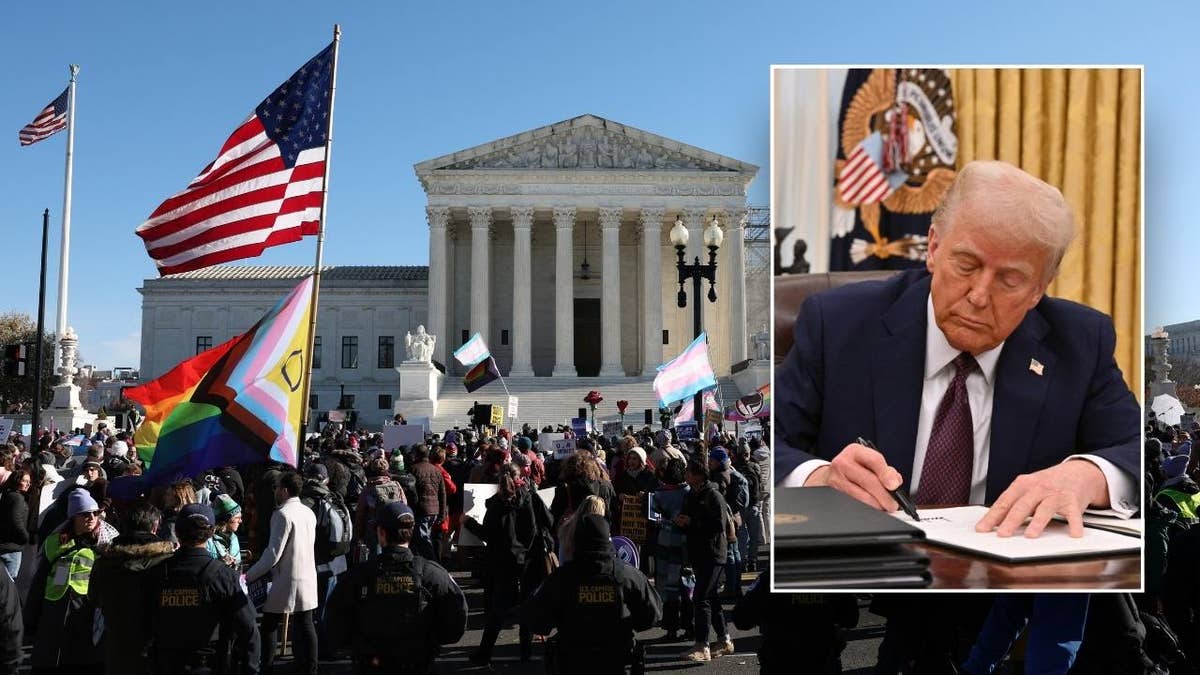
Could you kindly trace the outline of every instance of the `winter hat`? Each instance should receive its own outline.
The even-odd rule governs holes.
[[[522,451],[526,451],[532,449],[532,442],[529,438],[524,436],[519,436],[515,441],[515,446]]]
[[[222,522],[227,521],[237,514],[241,513],[241,507],[228,495],[222,494],[216,496],[213,509],[217,521]]]
[[[1185,474],[1189,459],[1187,455],[1174,455],[1164,460],[1162,466],[1166,481],[1176,479]]]
[[[509,443],[508,439],[504,437],[500,437],[498,441],[498,446],[503,449],[507,450],[509,447]]]
[[[387,475],[389,471],[388,462],[382,458],[374,459],[366,466],[366,473],[368,477],[378,477]]]
[[[126,442],[122,441],[115,441],[111,447],[106,448],[106,452],[111,455],[124,457],[128,452],[128,446]]]
[[[458,448],[456,443],[452,442],[448,442],[444,445],[447,454],[457,454]]]
[[[710,451],[708,459],[717,461],[723,465],[729,463],[729,456],[726,450],[722,447],[719,446]]]
[[[304,477],[325,481],[329,479],[328,471],[325,465],[318,462],[311,462],[304,465]]]
[[[67,514],[68,518],[72,518],[82,513],[93,512],[99,511],[99,506],[87,490],[75,489],[70,494],[68,498],[68,510]]]
[[[634,447],[629,449],[628,453],[636,456],[640,459],[643,466],[646,464],[647,457],[644,449],[640,447]]]
[[[406,504],[399,501],[393,501],[376,510],[375,524],[386,529],[396,527],[401,524],[401,520],[405,518],[414,519],[414,511]]]
[[[512,463],[523,468],[530,466],[531,462],[528,456],[523,453],[514,453],[512,456]]]

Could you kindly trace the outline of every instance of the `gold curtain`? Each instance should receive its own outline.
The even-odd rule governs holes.
[[[950,71],[957,111],[958,166],[975,159],[995,159],[1012,163],[1060,189],[1076,214],[1077,234],[1048,293],[1085,304],[1112,315],[1117,335],[1115,358],[1132,390],[1142,398],[1142,365],[1139,355],[1143,332],[1141,324],[1141,69],[962,69]]]

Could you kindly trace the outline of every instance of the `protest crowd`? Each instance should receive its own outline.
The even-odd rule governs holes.
[[[720,600],[743,596],[742,573],[758,570],[770,493],[770,452],[758,437],[740,438],[714,429],[708,440],[681,441],[673,432],[626,428],[621,435],[575,434],[568,427],[510,430],[483,426],[424,435],[425,443],[385,449],[382,434],[350,431],[335,423],[308,438],[299,469],[276,462],[216,467],[130,497],[109,486],[144,470],[129,433],[100,425],[92,436],[43,433],[26,448],[19,435],[0,447],[0,558],[9,573],[0,575],[0,660],[15,673],[25,642],[34,673],[269,673],[287,642],[294,672],[317,673],[322,662],[348,653],[358,672],[396,673],[433,671],[442,646],[459,642],[467,627],[468,603],[448,570],[471,574],[484,588],[484,631],[470,663],[486,668],[502,630],[517,624],[521,660],[544,660],[550,672],[641,672],[644,647],[634,635],[658,625],[666,630],[658,642],[680,644],[680,658],[702,663],[736,651]]]
[[[656,644],[679,644],[681,661],[707,662],[735,653],[731,625],[760,630],[759,666],[763,672],[842,672],[843,650],[865,611],[886,618],[875,667],[876,673],[971,673],[1024,672],[1123,673],[1191,673],[1200,659],[1200,600],[1195,575],[1200,496],[1191,438],[1199,429],[1147,427],[1145,594],[769,594],[764,523],[769,523],[770,453],[764,442],[720,432],[706,440],[680,441],[673,432],[626,429],[622,436],[574,435],[570,429],[450,429],[414,446],[386,449],[379,433],[355,433],[333,425],[308,440],[301,469],[276,463],[218,467],[130,499],[114,497],[109,482],[142,470],[127,433],[104,428],[82,441],[46,432],[28,449],[17,435],[0,449],[0,588],[0,672],[17,672],[23,645],[32,645],[25,663],[39,673],[270,673],[285,634],[294,672],[314,673],[339,654],[350,656],[358,673],[435,672],[442,647],[460,642],[467,627],[468,603],[448,570],[473,576],[484,588],[483,637],[469,658],[473,667],[488,667],[502,631],[517,626],[520,660],[544,660],[548,672],[640,672],[645,646],[636,636],[657,626]],[[542,446],[538,436],[573,441],[570,453]],[[759,572],[758,581],[742,589],[742,572]],[[720,600],[738,598],[728,617]]]

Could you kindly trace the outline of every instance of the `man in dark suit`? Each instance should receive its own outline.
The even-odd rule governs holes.
[[[779,486],[828,485],[887,512],[899,508],[888,491],[905,486],[919,504],[993,504],[976,529],[1011,536],[1031,516],[1025,535],[1036,538],[1056,513],[1067,517],[1072,535],[1081,536],[1084,509],[1109,509],[1125,517],[1137,510],[1140,416],[1138,406],[1113,359],[1115,334],[1109,317],[1070,301],[1043,297],[1074,234],[1072,212],[1058,190],[1015,167],[1001,162],[973,162],[963,168],[935,215],[929,232],[927,270],[911,270],[885,281],[854,284],[808,298],[796,323],[794,347],[776,372],[776,475]],[[859,436],[874,440],[880,452],[855,442]]]

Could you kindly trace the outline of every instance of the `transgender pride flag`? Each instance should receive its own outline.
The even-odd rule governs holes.
[[[658,371],[653,386],[661,407],[668,407],[673,403],[693,396],[698,392],[717,386],[717,381],[708,357],[707,346],[707,333],[701,333],[678,357],[658,367]]]

